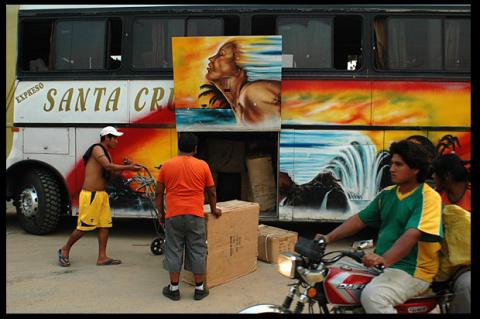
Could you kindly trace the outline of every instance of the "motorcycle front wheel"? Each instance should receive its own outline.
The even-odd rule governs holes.
[[[292,312],[287,309],[285,309],[280,306],[271,304],[259,304],[242,309],[239,313],[242,314],[283,314],[290,313]]]

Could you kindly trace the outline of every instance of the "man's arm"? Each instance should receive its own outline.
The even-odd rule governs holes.
[[[221,215],[222,214],[220,209],[216,207],[216,191],[215,186],[210,186],[212,187],[206,187],[206,190],[210,207],[212,214],[216,217],[220,217]]]
[[[121,165],[115,164],[110,162],[106,156],[103,150],[100,146],[95,146],[92,151],[92,154],[96,161],[105,169],[109,171],[122,171],[126,170],[137,171],[141,169],[141,167],[135,164]]]
[[[327,243],[330,243],[343,238],[352,236],[367,226],[360,218],[357,214],[348,219],[339,226],[329,233],[324,236]],[[315,237],[316,240],[320,238],[321,234],[317,234]]]
[[[164,193],[165,187],[163,183],[157,182],[157,191],[156,204],[158,212],[158,216],[159,220],[164,213]]]
[[[386,268],[387,267],[399,261],[408,255],[408,254],[414,246],[420,239],[421,235],[422,234],[420,230],[413,228],[409,228],[394,244],[392,247],[381,256],[371,253],[365,255],[362,261],[367,267],[371,267],[379,264],[383,264]]]

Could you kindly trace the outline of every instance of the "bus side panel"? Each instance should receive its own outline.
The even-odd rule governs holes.
[[[23,131],[23,140],[21,143],[23,147],[23,160],[37,160],[53,166],[63,176],[74,167],[75,161],[75,139],[74,128],[29,127],[20,129]]]
[[[289,220],[320,220],[343,221],[367,205],[384,185],[385,175],[388,171],[388,154],[383,151],[383,131],[325,130],[308,130],[297,129],[282,131],[280,139],[280,195],[282,199],[279,212],[280,219]]]
[[[450,153],[453,151],[464,161],[471,161],[471,132],[445,131],[428,131],[428,137],[437,148],[439,153],[446,154]]]
[[[470,160],[470,133],[466,131],[470,125],[470,83],[466,82],[360,81],[345,81],[285,80],[282,85],[282,124],[296,124],[300,129],[302,124],[349,125],[369,125],[399,127],[398,129],[383,131],[360,131],[304,130],[298,129],[282,130],[280,141],[280,154],[279,191],[280,195],[279,216],[280,220],[321,220],[342,221],[366,206],[383,187],[391,184],[388,168],[388,151],[391,143],[415,135],[429,137],[434,146],[448,148],[446,152],[457,150],[465,160]],[[464,131],[446,132],[419,130],[403,130],[401,126],[455,126],[464,127]]]
[[[116,148],[110,151],[113,162],[118,164],[122,163],[124,158],[128,158],[134,162],[139,163],[147,167],[156,180],[159,172],[158,166],[168,159],[176,155],[176,147],[174,154],[172,151],[172,138],[176,136],[174,129],[164,128],[120,128],[120,131],[126,133],[119,140]],[[109,194],[111,207],[113,216],[118,217],[150,217],[154,203],[151,202],[142,196],[142,190],[136,192],[136,189],[139,185],[135,183],[128,183],[128,179],[134,176],[136,172],[124,171],[119,174],[114,175],[107,185],[106,189]],[[76,146],[77,152],[75,168],[68,174],[67,181],[71,189],[72,209],[74,215],[78,215],[78,197],[81,190],[85,174],[84,164],[82,158],[83,155],[90,145],[99,142],[99,134],[100,128],[76,128],[77,142]]]
[[[147,81],[139,80],[137,81],[129,81],[129,98],[128,98],[130,107],[129,122],[137,124],[164,124],[175,126],[175,111],[174,104],[173,81],[169,80],[153,81]]]
[[[371,86],[370,81],[366,80],[282,80],[282,103],[281,110],[282,124],[334,124],[357,125],[371,125]]]
[[[15,97],[15,124],[26,123],[46,123],[107,123],[111,124],[120,123],[128,123],[129,115],[129,110],[127,102],[127,81],[25,81],[18,84]]]
[[[471,105],[470,88],[471,86],[469,82],[445,82],[391,81],[372,81],[372,87],[373,125],[400,126],[461,126],[470,127]]]

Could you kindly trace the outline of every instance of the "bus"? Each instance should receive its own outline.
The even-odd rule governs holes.
[[[300,222],[341,222],[365,207],[381,189],[390,184],[388,150],[391,142],[414,136],[422,138],[438,153],[454,152],[467,162],[471,155],[471,49],[470,4],[390,5],[355,5],[20,5],[18,12],[18,33],[12,145],[6,164],[6,198],[15,205],[20,223],[28,233],[44,234],[54,231],[62,215],[77,216],[78,198],[84,178],[83,154],[90,145],[98,141],[101,128],[111,124],[125,133],[112,155],[116,163],[126,157],[145,166],[155,179],[163,162],[177,154],[177,133],[192,130],[199,138],[198,157],[207,161],[213,173],[219,202],[234,199],[259,202],[261,221]],[[204,102],[185,108],[180,107],[178,95],[183,87],[176,85],[180,67],[173,44],[178,39],[262,37],[281,41],[280,59],[281,93],[278,124],[262,129],[196,129],[182,122],[198,108],[215,109],[222,95],[211,95],[215,88],[205,83]],[[152,218],[153,203],[130,183],[133,173],[127,172],[113,178],[107,186],[113,217]],[[190,41],[190,50],[209,64],[210,52]],[[234,114],[227,106],[223,112]]]

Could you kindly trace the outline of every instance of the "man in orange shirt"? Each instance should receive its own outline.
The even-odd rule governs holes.
[[[435,159],[432,164],[434,181],[442,199],[442,204],[447,205],[453,204],[458,206],[471,213],[471,185],[468,180],[468,173],[459,156],[451,152],[450,154],[442,155]],[[454,294],[454,296],[450,304],[449,313],[471,313],[471,273],[470,266],[462,266],[450,278]]]
[[[468,181],[468,173],[461,160],[456,154],[452,153],[450,154],[442,155],[433,161],[433,170],[434,174],[433,176],[437,190],[440,194],[444,205],[455,204],[470,212],[471,210],[471,185]]]
[[[169,271],[170,279],[170,284],[162,289],[163,295],[173,300],[180,300],[180,294],[178,285],[183,259],[183,252],[185,247],[185,269],[194,273],[195,286],[194,300],[201,300],[209,294],[208,289],[203,285],[205,269],[206,245],[206,238],[203,205],[204,201],[204,194],[206,190],[212,214],[216,217],[221,217],[221,212],[216,206],[216,192],[212,175],[207,163],[194,157],[197,150],[198,139],[193,133],[184,133],[179,135],[178,146],[178,156],[165,162],[159,172],[157,206],[160,213],[164,211],[163,202],[164,190],[166,194],[166,215],[165,230],[166,234],[164,268]]]

